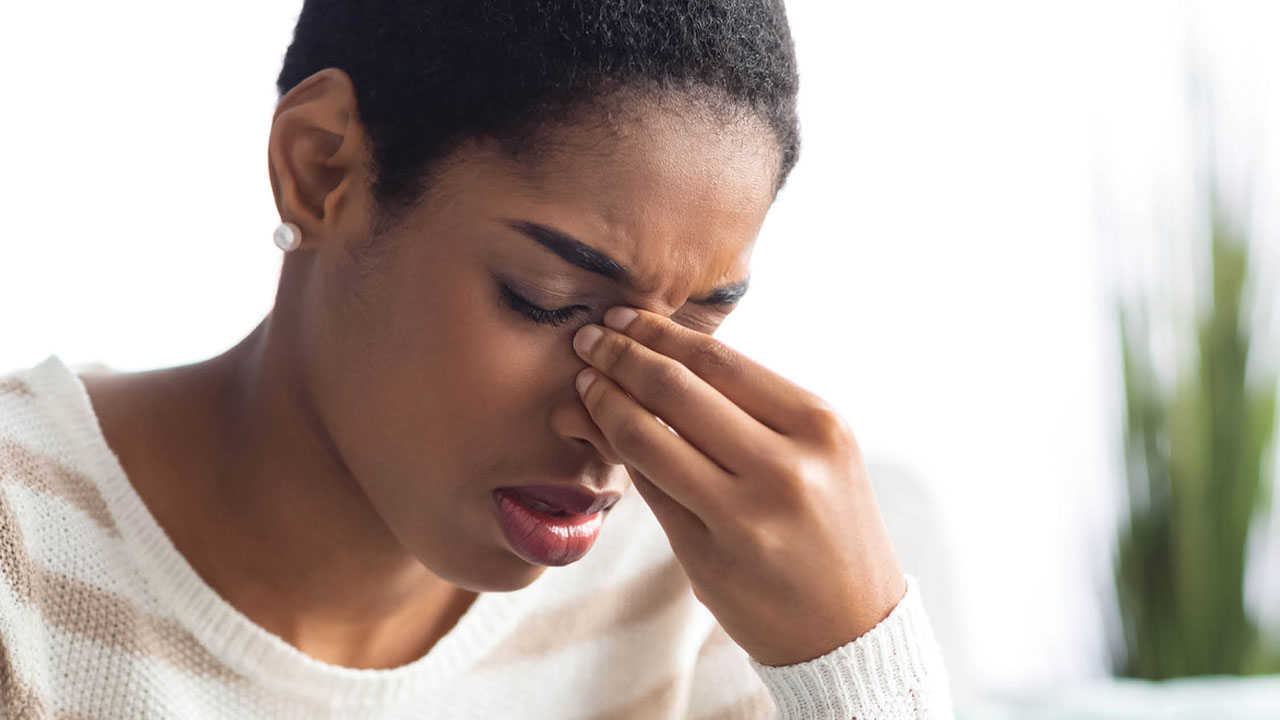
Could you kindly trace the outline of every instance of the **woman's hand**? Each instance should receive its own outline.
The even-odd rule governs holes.
[[[698,599],[712,612],[726,632],[756,661],[766,665],[786,665],[813,659],[857,638],[886,617],[906,592],[906,580],[878,509],[858,445],[843,419],[826,402],[717,340],[648,311],[617,307],[604,314],[606,328],[591,324],[577,331],[573,346],[589,365],[576,381],[584,403],[664,529]]]

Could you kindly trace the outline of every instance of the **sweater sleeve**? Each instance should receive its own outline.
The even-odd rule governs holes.
[[[758,664],[716,624],[703,643],[695,664],[686,720],[954,720],[949,683],[942,656],[922,604],[917,579],[906,573],[907,591],[889,616],[859,638],[812,660],[782,667]]]
[[[950,720],[954,717],[949,682],[942,654],[921,601],[918,579],[906,573],[907,589],[903,597],[887,617],[863,635],[821,656],[805,662],[782,666],[763,665],[748,657],[748,662],[763,682],[777,707],[779,720]]]

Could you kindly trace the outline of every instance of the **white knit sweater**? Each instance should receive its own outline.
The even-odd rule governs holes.
[[[889,617],[863,636],[812,661],[778,667],[759,665],[729,638],[694,594],[660,526],[634,488],[623,495],[589,556],[571,565],[548,568],[533,584],[514,592],[481,593],[453,628],[423,658],[393,669],[355,669],[317,661],[253,622],[209,587],[180,554],[134,490],[105,439],[78,372],[53,355],[35,366],[0,375],[0,718],[243,720],[252,718],[345,719],[368,718],[623,720],[947,718],[953,717],[946,670],[912,575],[907,574],[907,593]]]

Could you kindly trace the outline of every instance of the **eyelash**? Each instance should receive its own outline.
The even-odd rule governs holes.
[[[533,322],[559,327],[571,320],[581,306],[571,306],[554,310],[549,310],[533,304],[518,295],[504,284],[500,284],[501,294],[511,308],[515,310]]]

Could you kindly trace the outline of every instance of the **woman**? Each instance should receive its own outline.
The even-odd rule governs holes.
[[[135,373],[69,368],[57,356],[0,378],[0,679],[5,718],[882,718],[951,716],[946,674],[914,581],[898,564],[852,433],[827,403],[711,337],[747,287],[750,252],[766,213],[798,156],[795,57],[782,5],[770,0],[551,2],[306,0],[284,61],[268,148],[268,172],[282,222],[273,237],[286,252],[274,308],[235,348],[196,364]]]

